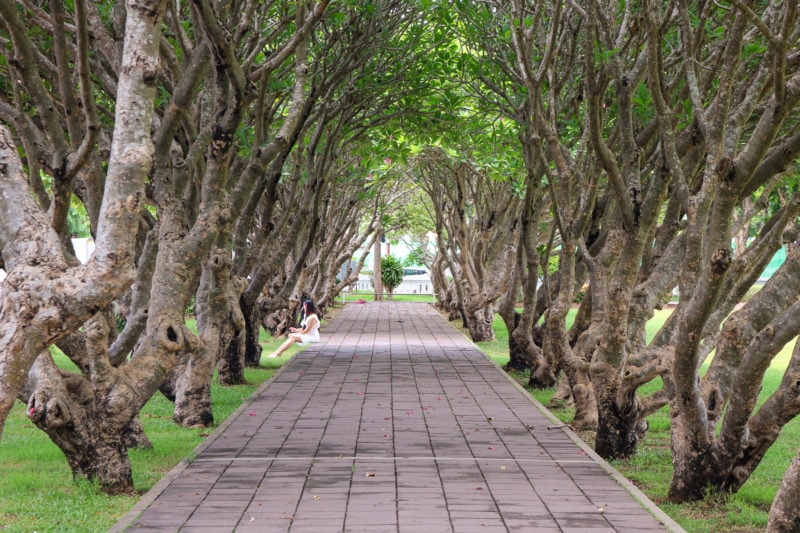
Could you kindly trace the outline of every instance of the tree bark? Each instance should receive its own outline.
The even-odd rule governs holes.
[[[766,533],[793,533],[800,530],[800,453],[792,461],[784,476],[780,487],[770,509]]]
[[[0,237],[4,262],[9,274],[4,283],[0,310],[3,338],[0,349],[0,428],[36,357],[49,345],[70,334],[129,285],[133,278],[133,263],[137,224],[144,195],[144,180],[152,164],[153,145],[149,135],[155,94],[154,73],[158,71],[158,47],[163,1],[129,3],[122,64],[124,68],[118,82],[115,125],[102,207],[100,213],[94,253],[87,265],[67,269],[57,235],[47,231],[38,207],[33,203],[22,175],[22,168],[7,130],[0,128],[0,140],[5,200],[12,202],[0,207],[6,218],[0,218]],[[3,17],[12,13],[3,6]]]
[[[62,450],[75,477],[84,477],[98,482],[105,492],[112,494],[130,494],[133,490],[132,472],[127,450],[132,438],[131,427],[135,428],[134,412],[116,411],[116,401],[129,401],[134,398],[123,399],[126,392],[110,390],[105,387],[90,383],[81,376],[58,370],[49,353],[45,351],[37,359],[29,373],[29,386],[32,392],[27,401],[28,415],[32,422],[47,433],[51,440]],[[101,345],[108,332],[108,324],[104,317],[97,315],[86,324],[87,338]]]
[[[238,296],[230,277],[231,260],[227,251],[229,247],[223,246],[212,251],[208,260],[204,261],[196,302],[197,324],[201,342],[198,349],[186,355],[175,370],[175,408],[173,416],[175,422],[187,427],[211,427],[214,422],[210,392],[213,373],[219,364],[219,380],[221,384],[230,384],[231,378],[236,379],[244,366],[243,354],[244,322],[239,313]],[[234,351],[236,357],[226,357],[226,350]],[[235,364],[239,368],[229,368]]]

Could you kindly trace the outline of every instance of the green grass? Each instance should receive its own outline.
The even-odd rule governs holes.
[[[62,532],[66,531],[99,532],[107,530],[135,505],[139,498],[134,496],[105,496],[87,481],[74,481],[64,456],[45,434],[31,423],[25,414],[25,406],[18,401],[9,416],[0,445],[0,532]],[[147,491],[180,461],[191,456],[193,451],[214,429],[189,429],[178,426],[172,422],[173,404],[157,392],[143,409],[140,416],[153,448],[149,450],[130,450],[135,490],[141,494]],[[212,400],[216,425],[220,424],[285,362],[301,348],[294,346],[280,359],[262,359],[262,368],[245,370],[247,385],[227,387],[212,384]],[[283,339],[273,339],[265,331],[261,337],[264,354],[269,354]],[[62,355],[55,355],[59,363],[69,368],[70,362]],[[187,324],[194,327],[191,319]]]
[[[435,302],[435,296],[430,294],[394,294],[391,300],[388,299],[388,295],[384,294],[384,301],[405,302],[416,302],[431,303]],[[351,293],[343,293],[336,301],[337,305],[343,302],[354,302],[360,299],[368,301],[374,301],[374,292],[368,291],[355,291]]]
[[[692,504],[675,505],[666,500],[673,469],[670,448],[670,424],[667,407],[648,418],[650,428],[635,457],[622,461],[613,461],[612,465],[635,484],[688,532],[727,531],[748,532],[763,531],[767,523],[769,510],[785,471],[797,451],[797,444],[800,440],[800,419],[795,419],[784,427],[778,440],[770,449],[754,473],[738,493],[727,497],[717,496]],[[776,357],[766,375],[759,399],[759,406],[777,389],[790,358],[794,343],[790,343]],[[495,316],[494,326],[497,341],[477,343],[479,348],[501,366],[508,362],[508,333],[502,320]],[[670,310],[658,311],[647,327],[648,339],[659,329],[669,315]],[[544,405],[548,405],[555,391],[549,390],[530,390],[531,394]],[[572,409],[550,407],[551,412],[564,422],[569,422],[574,414]],[[651,392],[661,387],[659,379],[642,388],[643,393]],[[521,373],[514,376],[524,386],[527,382],[527,375]],[[567,320],[574,318],[574,309]],[[590,442],[591,436],[584,436]],[[461,322],[453,322],[458,327]]]

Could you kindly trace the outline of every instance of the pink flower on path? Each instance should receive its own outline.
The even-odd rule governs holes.
[[[250,411],[249,416],[256,416],[256,412],[251,412]]]

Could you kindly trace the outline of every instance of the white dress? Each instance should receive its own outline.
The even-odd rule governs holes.
[[[304,329],[309,320],[311,324],[310,330],[306,333],[299,334],[300,338],[300,344],[319,342],[320,340],[319,332],[320,322],[316,315],[309,315],[301,321],[301,325]]]

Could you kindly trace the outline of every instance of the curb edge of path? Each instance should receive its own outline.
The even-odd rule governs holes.
[[[196,457],[216,440],[238,416],[252,404],[260,393],[273,381],[280,376],[289,365],[290,360],[287,360],[272,376],[260,386],[207,437],[192,451],[189,458],[183,459],[177,464],[138,500],[136,504],[109,529],[106,533],[121,533],[136,520],[192,461]]]
[[[561,430],[619,484],[624,488],[657,520],[663,524],[668,530],[674,533],[687,533],[684,529],[661,509],[644,493],[609,463],[599,455],[570,428],[566,425],[551,412],[528,391],[489,356],[485,353],[468,337],[464,335],[467,340],[494,365],[509,382],[516,388],[547,418],[559,426]],[[458,329],[454,328],[462,334]]]

